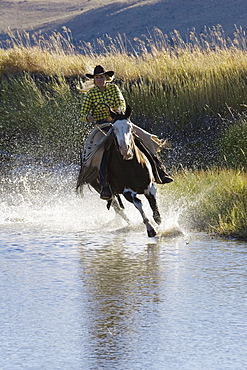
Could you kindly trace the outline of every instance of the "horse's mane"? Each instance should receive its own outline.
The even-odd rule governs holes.
[[[147,159],[143,152],[138,148],[135,142],[134,137],[133,139],[134,149],[136,158],[139,163],[144,165],[145,164],[146,164]]]
[[[133,137],[132,142],[135,155],[138,162],[139,163],[143,165],[147,164],[147,161],[149,161],[146,155],[145,154],[145,150],[143,151],[144,144],[143,144],[141,139],[135,134],[133,132]],[[110,109],[110,106],[109,109],[110,113],[113,119],[112,124],[119,120],[129,119],[131,113],[131,109],[129,105],[128,105],[125,113],[121,112],[115,112]],[[138,147],[136,144],[137,139],[138,140],[140,144]]]

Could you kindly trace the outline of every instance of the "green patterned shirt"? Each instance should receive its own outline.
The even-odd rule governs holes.
[[[83,122],[87,121],[86,117],[89,114],[93,114],[95,121],[105,119],[110,121],[112,120],[108,109],[105,105],[97,105],[100,103],[104,103],[108,104],[111,108],[113,110],[121,111],[125,112],[126,107],[125,100],[120,90],[117,85],[111,83],[107,83],[103,92],[96,86],[90,89],[86,95],[82,105],[81,114],[81,118]]]

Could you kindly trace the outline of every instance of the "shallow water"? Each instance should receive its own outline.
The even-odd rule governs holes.
[[[179,228],[180,223],[179,214],[170,213],[158,230],[158,237],[148,238],[137,213],[126,205],[134,226],[127,228],[111,211],[107,211],[97,195],[87,191],[83,199],[76,197],[73,189],[78,168],[61,166],[51,170],[38,167],[13,168],[3,179],[1,185],[0,230],[0,297],[0,370],[35,369],[94,369],[242,369],[247,368],[246,277],[247,253],[246,244],[234,241],[218,240],[203,234],[196,234]],[[167,232],[171,230],[180,231],[176,236]],[[165,208],[161,199],[161,210]]]

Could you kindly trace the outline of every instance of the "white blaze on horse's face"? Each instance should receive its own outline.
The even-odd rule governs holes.
[[[125,160],[129,160],[133,158],[132,143],[132,128],[133,124],[129,120],[125,119],[121,120],[117,120],[113,125],[114,132],[118,143],[120,152],[123,157]]]

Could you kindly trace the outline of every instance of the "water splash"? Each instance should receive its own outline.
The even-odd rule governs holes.
[[[75,232],[81,234],[91,231],[119,233],[127,233],[131,231],[140,232],[145,232],[145,228],[141,220],[139,212],[129,202],[124,202],[126,213],[131,221],[131,226],[127,226],[125,222],[116,215],[113,209],[107,210],[105,202],[101,201],[98,194],[87,187],[84,187],[84,197],[78,196],[75,190],[79,167],[74,165],[66,165],[58,164],[54,166],[39,164],[19,164],[14,165],[6,169],[0,181],[0,192],[1,196],[0,213],[0,226],[7,228],[14,228],[20,230],[35,230],[63,232]],[[161,202],[161,214],[165,209],[164,220],[160,226],[154,225],[159,235],[166,235],[177,234],[180,229],[178,223],[179,213],[167,209]],[[145,211],[150,219],[152,219],[151,211],[147,201],[142,197]]]

